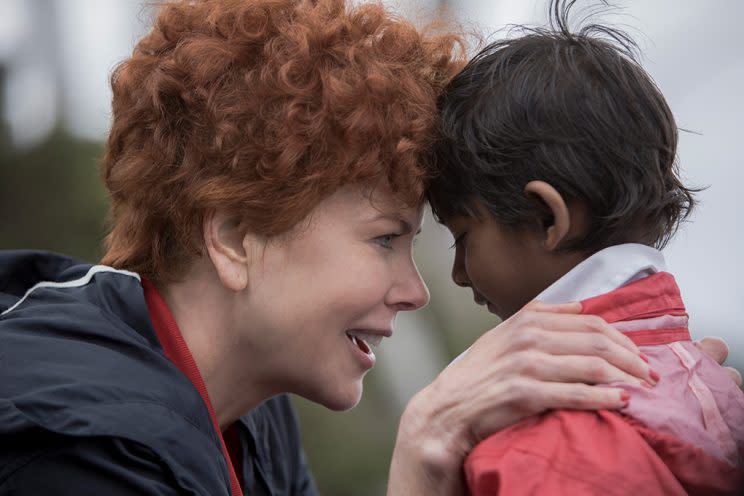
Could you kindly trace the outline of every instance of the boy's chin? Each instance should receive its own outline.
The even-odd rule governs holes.
[[[499,319],[504,320],[509,317],[505,317],[504,312],[496,308],[490,303],[488,303],[487,306],[488,312],[498,317]]]
[[[507,306],[496,306],[489,302],[487,305],[489,312],[497,316],[501,321],[505,321],[517,313],[532,300],[531,300],[524,303],[523,305],[514,307],[513,305]]]
[[[491,302],[487,303],[487,308],[490,313],[498,317],[502,321],[506,320],[513,315],[517,311],[512,311],[506,310],[502,308],[494,306]]]

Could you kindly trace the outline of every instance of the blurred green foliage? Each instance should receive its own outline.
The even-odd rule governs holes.
[[[0,157],[0,248],[31,248],[58,251],[93,262],[99,258],[107,204],[106,197],[97,172],[97,162],[102,152],[101,144],[77,139],[69,135],[61,128],[57,128],[54,133],[38,145],[28,149],[20,149],[10,146],[10,138],[4,128],[1,138]]]

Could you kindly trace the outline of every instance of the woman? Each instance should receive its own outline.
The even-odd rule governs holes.
[[[0,387],[0,494],[317,494],[302,455],[293,414],[284,393],[292,392],[336,410],[351,408],[360,400],[363,376],[375,363],[370,347],[393,333],[396,312],[414,310],[428,303],[428,292],[411,258],[411,245],[421,223],[423,193],[429,171],[424,160],[436,120],[435,97],[462,64],[457,37],[424,34],[375,5],[345,6],[343,0],[208,0],[165,4],[154,26],[113,74],[113,123],[101,171],[112,202],[111,228],[102,265],[91,267],[61,256],[36,252],[11,252],[0,255],[0,347],[4,371]],[[618,408],[624,405],[621,389],[588,387],[595,379],[636,382],[649,379],[649,369],[631,342],[599,320],[578,315],[578,305],[531,305],[477,341],[468,354],[412,399],[401,420],[389,478],[389,495],[453,494],[460,490],[461,460],[476,442],[492,432],[547,408]],[[544,336],[561,332],[560,348]]]

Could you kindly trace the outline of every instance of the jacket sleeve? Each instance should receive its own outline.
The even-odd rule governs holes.
[[[166,465],[159,460],[150,450],[136,443],[113,438],[69,438],[52,446],[48,446],[28,457],[4,480],[0,480],[0,495],[27,496],[47,494],[62,496],[78,496],[84,494],[116,496],[175,496],[179,494],[174,477]]]
[[[310,471],[305,458],[304,453],[300,453],[300,459],[295,473],[294,484],[294,489],[293,496],[318,496],[319,494],[315,481]]]
[[[493,435],[477,445],[465,462],[465,473],[471,496],[569,495],[573,496],[596,495],[606,496],[635,494],[647,496],[678,495],[686,494],[675,477],[638,432],[618,414],[607,411],[591,412],[560,410],[531,418]]]

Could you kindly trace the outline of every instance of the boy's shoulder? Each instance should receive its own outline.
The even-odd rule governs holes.
[[[472,496],[507,494],[644,494],[648,495],[733,494],[741,483],[741,475],[735,468],[678,439],[658,433],[617,412],[595,411],[555,410],[527,419],[484,440],[468,455],[464,469]]]

